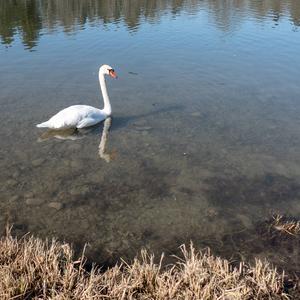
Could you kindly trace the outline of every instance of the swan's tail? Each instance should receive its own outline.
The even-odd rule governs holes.
[[[36,125],[36,127],[41,128],[45,128],[49,127],[49,122],[47,121]]]

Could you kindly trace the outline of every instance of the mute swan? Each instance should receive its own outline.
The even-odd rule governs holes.
[[[91,106],[85,105],[73,105],[66,108],[60,111],[55,115],[51,117],[48,121],[35,125],[40,128],[44,127],[52,129],[82,128],[91,126],[96,124],[104,120],[111,115],[111,107],[109,97],[107,91],[105,79],[104,75],[108,75],[114,78],[118,78],[113,68],[108,65],[102,65],[99,70],[99,81],[102,93],[104,104],[104,109],[99,109]]]

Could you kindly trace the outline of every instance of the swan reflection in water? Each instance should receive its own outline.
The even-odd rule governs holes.
[[[108,133],[112,123],[112,121],[111,116],[104,120],[103,127],[102,135],[100,141],[100,143],[98,149],[99,150],[98,153],[100,157],[101,158],[105,160],[108,164],[114,157],[114,153],[110,154],[111,153],[106,153],[106,151],[105,151],[108,138]]]
[[[95,132],[98,132],[99,125],[91,127],[82,129],[73,128],[62,130],[48,130],[40,135],[37,142],[42,142],[54,138],[62,140],[70,140],[74,141],[77,140],[82,139],[91,134],[95,134]],[[104,160],[108,163],[115,158],[115,152],[107,153],[106,150],[109,132],[112,122],[112,118],[108,116],[103,123],[103,128],[99,146],[98,151],[99,157]]]

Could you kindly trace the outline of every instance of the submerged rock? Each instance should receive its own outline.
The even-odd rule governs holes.
[[[57,210],[63,209],[61,208],[63,207],[62,203],[58,202],[50,202],[48,205],[48,207],[53,208]]]
[[[27,198],[25,201],[26,204],[30,206],[37,206],[42,204],[43,202],[43,200],[39,198]]]
[[[88,194],[89,192],[89,187],[87,186],[81,186],[77,187],[73,187],[69,192],[70,195],[75,196],[84,196]]]
[[[33,198],[34,197],[34,193],[32,192],[27,192],[24,194],[25,198]]]
[[[45,159],[41,158],[37,159],[36,159],[32,161],[32,166],[37,167],[42,165],[45,161]]]
[[[201,116],[201,112],[195,111],[196,112],[192,112],[190,115],[194,117],[200,117]]]
[[[152,127],[148,126],[135,126],[134,129],[138,131],[148,131],[152,130]]]
[[[12,175],[13,178],[18,178],[20,175],[20,171],[16,170]]]
[[[13,179],[10,179],[6,181],[6,186],[14,186],[18,184],[18,182],[17,181]]]
[[[20,197],[18,196],[20,195],[15,195],[13,196],[9,199],[9,203],[13,203],[18,201]]]
[[[73,160],[71,161],[69,166],[73,168],[84,168],[84,163],[80,160]]]

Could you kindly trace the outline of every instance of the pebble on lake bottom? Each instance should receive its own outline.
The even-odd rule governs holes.
[[[45,161],[45,159],[41,158],[40,159],[36,159],[31,162],[32,164],[32,166],[37,167],[41,166]]]
[[[137,131],[148,131],[152,130],[152,127],[148,126],[136,126],[133,128]]]
[[[200,117],[201,116],[201,112],[195,111],[197,112],[192,112],[190,115],[194,117]]]
[[[39,198],[27,198],[25,201],[26,204],[30,206],[37,206],[43,203],[43,200]]]
[[[6,186],[14,186],[18,184],[18,181],[17,181],[13,179],[10,179],[6,181]]]
[[[48,207],[53,208],[57,210],[63,209],[61,208],[63,207],[62,203],[58,202],[50,202],[48,205]]]
[[[12,196],[9,200],[9,203],[13,203],[19,200],[20,197],[17,195]]]

